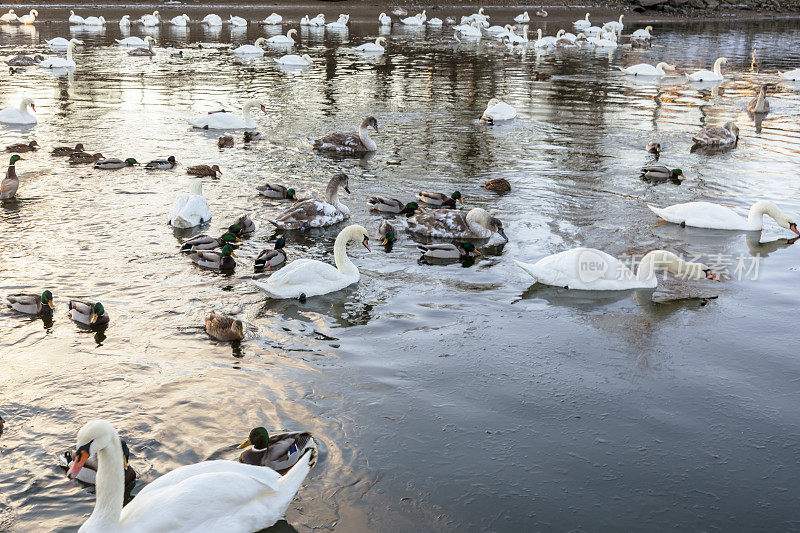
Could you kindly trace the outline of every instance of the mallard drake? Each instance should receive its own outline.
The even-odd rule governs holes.
[[[5,178],[0,183],[0,202],[10,200],[14,198],[19,188],[19,180],[16,174],[15,163],[22,159],[19,155],[15,154],[11,156]]]
[[[641,169],[641,178],[646,181],[653,182],[660,182],[668,180],[679,183],[686,178],[681,169],[669,169],[668,167],[661,165],[652,165],[650,166],[646,166]]]
[[[238,459],[239,462],[252,465],[268,467],[280,473],[284,472],[293,466],[307,450],[311,450],[310,466],[314,465],[317,459],[317,445],[309,432],[289,432],[269,434],[265,427],[258,427],[251,430],[248,439],[238,446],[239,449],[253,447],[242,452]]]
[[[507,192],[511,190],[511,185],[506,179],[502,178],[496,178],[485,183],[484,186],[487,190],[499,192]]]
[[[396,233],[394,228],[391,223],[387,220],[382,220],[379,225],[378,232],[378,238],[383,246],[391,245],[396,239]]]
[[[78,142],[74,148],[64,146],[56,147],[51,151],[51,155],[59,157],[62,156],[70,156],[74,153],[80,153],[84,151],[84,145]]]
[[[255,232],[256,228],[254,223],[246,213],[237,219],[234,224],[230,226],[230,231],[239,237],[245,236],[249,236]]]
[[[241,341],[244,337],[243,324],[241,320],[225,315],[216,313],[213,311],[205,318],[205,328],[208,335],[220,341]]]
[[[727,147],[737,144],[739,136],[739,129],[733,121],[728,121],[723,127],[715,126],[707,126],[701,129],[702,130],[691,139],[695,142],[695,147],[699,146],[716,147]]]
[[[367,128],[372,127],[376,133],[379,133],[377,120],[371,116],[363,119],[357,133],[353,133],[335,132],[313,141],[313,148],[320,151],[330,151],[348,154],[361,154],[376,151],[377,147],[376,143],[369,137]]]
[[[98,160],[94,165],[94,168],[103,169],[118,169],[126,167],[131,167],[140,164],[133,158],[128,158],[124,160],[116,158],[106,158]]]
[[[191,166],[187,168],[187,174],[202,177],[208,176],[216,178],[218,174],[222,174],[219,166],[215,164],[211,166],[207,165],[199,165]]]
[[[417,210],[420,210],[419,205],[415,202],[404,203],[397,199],[379,196],[375,196],[370,198],[368,202],[371,206],[370,210],[385,213],[405,214],[408,216],[413,216]]]
[[[98,153],[92,154],[85,152],[73,152],[69,157],[69,164],[73,165],[82,164],[89,164],[97,162],[105,158],[102,153]]]
[[[331,178],[326,188],[324,201],[310,199],[295,203],[274,220],[269,220],[273,225],[286,229],[300,229],[310,227],[324,227],[339,223],[350,217],[350,209],[338,200],[338,192],[341,187],[349,194],[349,180],[346,174],[340,173]]]
[[[285,243],[285,238],[282,236],[277,239],[273,250],[266,249],[261,251],[254,262],[255,269],[263,269],[265,268],[269,270],[273,267],[276,267],[283,264],[287,261],[287,254],[284,249]]]
[[[413,216],[406,220],[408,229],[413,232],[431,237],[458,239],[487,239],[497,232],[503,239],[509,241],[504,231],[502,222],[481,208],[474,208],[468,212],[457,210],[435,210]]]
[[[228,135],[219,137],[218,142],[218,147],[221,148],[233,147],[234,145],[234,140],[232,136],[226,136]]]
[[[234,270],[236,266],[236,261],[232,258],[237,257],[230,244],[226,244],[220,252],[212,251],[198,251],[192,254],[190,258],[194,263],[201,267],[216,270]]]
[[[423,245],[418,245],[418,248],[423,252],[422,256],[431,259],[465,259],[477,255],[482,255],[475,247],[474,244],[468,242],[463,244],[442,243]]]
[[[430,205],[449,208],[454,208],[457,201],[463,205],[462,197],[460,192],[456,191],[449,196],[443,193],[421,191],[417,195],[420,202]]]
[[[646,146],[647,153],[648,152],[654,154],[657,159],[660,154],[661,148],[661,147],[660,143],[652,141],[650,141]]]
[[[31,140],[28,144],[22,143],[13,144],[6,147],[5,150],[7,152],[22,153],[34,151],[40,148],[38,144],[35,140]]]
[[[165,159],[164,158],[152,160],[145,164],[144,168],[150,170],[167,170],[175,168],[177,165],[176,157],[171,155]]]
[[[202,250],[212,250],[223,246],[226,244],[230,244],[242,241],[233,232],[229,231],[219,237],[215,238],[205,234],[198,235],[184,242],[181,246],[180,251],[185,253],[194,252]]]
[[[41,295],[31,294],[16,294],[8,295],[6,299],[12,309],[21,313],[35,315],[46,313],[50,313],[54,307],[53,296],[50,290],[45,290]]]
[[[81,324],[94,326],[105,325],[109,323],[110,317],[100,302],[94,302],[79,300],[69,300],[68,307],[72,320]]]
[[[757,96],[751,100],[748,104],[747,109],[751,114],[760,113],[765,113],[769,112],[770,107],[769,102],[766,98],[767,85],[762,85],[759,92]]]
[[[256,188],[260,195],[270,198],[277,199],[282,199],[297,200],[295,190],[281,185],[267,183],[261,186],[257,186]]]
[[[247,143],[261,140],[262,136],[260,132],[254,131],[245,131],[243,134],[243,142]]]
[[[95,485],[97,472],[97,455],[91,455],[83,465],[83,467],[76,477],[80,481],[88,484]],[[126,489],[131,489],[136,479],[136,472],[129,464],[130,452],[125,440],[120,440],[123,457],[124,481]],[[63,467],[72,468],[77,451],[73,450],[67,450],[58,456],[60,462]]]

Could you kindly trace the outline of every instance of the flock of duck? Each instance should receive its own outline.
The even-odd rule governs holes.
[[[94,420],[79,430],[76,449],[59,456],[70,477],[98,485],[95,510],[80,531],[154,531],[180,524],[183,531],[254,531],[272,525],[283,515],[317,457],[316,443],[308,433],[297,432],[269,435],[265,428],[255,428],[241,447],[249,448],[235,461],[209,461],[178,468],[148,485],[123,509],[124,489],[135,481],[135,474],[128,462],[129,450],[109,421]],[[508,242],[503,223],[483,208],[459,209],[465,202],[460,192],[419,191],[412,202],[385,196],[369,197],[370,210],[383,216],[374,234],[383,246],[391,246],[400,228],[436,241],[419,247],[426,258],[464,260],[480,253],[476,245],[497,235]],[[657,268],[693,279],[717,279],[707,265],[685,261],[667,250],[654,250],[645,255],[635,273],[618,259],[599,250],[575,247],[532,263],[513,261],[539,283],[580,290],[620,290],[657,287]],[[254,260],[254,268],[272,273],[264,281],[252,281],[272,299],[307,298],[337,291],[359,282],[360,272],[347,254],[347,245],[357,243],[369,250],[370,233],[363,225],[351,224],[340,230],[333,246],[334,265],[314,259],[289,260],[284,235],[279,236],[273,250],[262,250]],[[291,184],[267,183],[257,187],[258,194],[271,201],[290,203],[271,223],[288,236],[291,232],[337,225],[351,218],[350,210],[339,198],[341,191],[350,194],[348,175],[341,172],[331,177],[321,198],[299,199]],[[664,207],[648,206],[660,219],[683,226],[740,231],[761,230],[764,214],[800,236],[796,222],[771,201],[760,201],[752,206],[746,219],[729,207],[707,202],[691,202]],[[256,232],[255,224],[246,213],[233,222],[219,238],[205,233],[182,241],[180,251],[199,267],[223,271],[236,270],[236,244]],[[456,40],[492,36],[511,47],[528,44],[527,25],[519,36],[514,25],[491,26],[483,9],[460,20],[427,19],[425,12],[399,19],[401,24],[412,26],[453,24]],[[202,177],[218,178],[222,173],[218,165],[187,166],[187,173],[194,176],[189,191],[178,196],[166,218],[174,228],[191,228],[209,223],[213,214],[202,192]],[[593,27],[589,14],[574,23],[578,36],[561,30],[553,37],[538,36],[533,47],[615,46],[624,28],[623,18]],[[242,143],[257,142],[261,137],[251,113],[267,108],[255,98],[243,104],[241,114],[219,109],[186,120],[192,128],[207,130],[242,130]],[[379,134],[378,120],[366,116],[355,132],[333,132],[311,142],[310,150],[359,156],[379,149],[369,130]],[[71,165],[92,164],[100,170],[120,170],[139,165],[135,158],[108,158],[85,150],[82,142],[73,147],[61,146],[51,149],[52,157],[66,157]],[[35,140],[5,147],[12,154],[0,190],[0,202],[13,202],[21,185],[15,169],[24,154],[41,148]],[[695,145],[711,150],[736,148],[739,128],[731,121],[723,126],[705,126],[692,139]],[[66,305],[71,319],[93,327],[109,325],[109,314],[100,301],[71,299]],[[51,313],[55,306],[52,291],[7,295],[8,305],[17,312],[33,315]],[[205,320],[207,334],[225,342],[243,339],[245,329],[239,319],[212,311]],[[511,104],[492,98],[478,121],[490,125],[512,122],[518,114]],[[34,100],[24,97],[18,106],[0,110],[0,123],[36,124]],[[72,52],[79,40],[48,40],[51,46],[65,48],[68,56],[43,59],[35,64],[47,68],[76,68]],[[625,75],[661,77],[676,69],[669,64],[621,66]],[[238,54],[263,54],[262,44],[294,44],[295,29],[281,35],[232,50]],[[682,179],[682,170],[654,164],[642,169],[643,177],[653,180]],[[588,279],[580,273],[580,262],[590,252],[608,265],[604,274]],[[348,25],[348,15],[326,24],[324,15],[302,18],[301,25],[339,29]],[[720,57],[712,70],[688,74],[690,81],[714,81],[723,77]],[[173,155],[144,164],[149,171],[171,170],[180,165]],[[753,114],[769,112],[765,89],[747,107]],[[38,12],[18,17],[11,11],[0,18],[0,22],[33,24]],[[129,37],[118,42],[125,46],[146,44],[147,55],[153,54],[153,40]],[[70,11],[71,24],[105,25],[104,17],[82,18]],[[632,42],[644,45],[650,42],[652,27],[632,32]],[[158,11],[137,19],[144,27],[162,24]],[[485,184],[489,190],[508,191],[511,186],[502,178]],[[362,51],[383,53],[386,38],[380,38]],[[201,23],[214,26],[224,23],[218,15],[207,15]],[[183,27],[191,20],[182,14],[167,23]],[[281,25],[282,16],[272,13],[262,24]],[[219,146],[232,146],[234,137],[226,134],[219,137]],[[658,158],[662,148],[655,142],[644,147]],[[378,24],[391,27],[392,17],[382,12]],[[247,20],[231,15],[228,24],[246,26]],[[526,11],[513,20],[525,25],[531,18]],[[118,23],[124,27],[133,23],[127,15]],[[799,69],[781,76],[800,78]]]

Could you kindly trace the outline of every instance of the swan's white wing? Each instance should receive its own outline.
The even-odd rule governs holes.
[[[688,226],[711,229],[742,230],[747,230],[747,221],[732,209],[721,205],[707,202],[690,202],[674,205],[663,208],[658,208],[648,205],[653,212],[666,221],[678,224],[684,223]]]
[[[624,68],[620,67],[620,69],[628,74],[635,75],[659,75],[659,74],[655,67],[648,64],[643,63]]]
[[[187,193],[183,193],[176,198],[170,211],[168,219],[171,224],[177,215],[180,214],[189,199],[191,195]]]
[[[207,201],[202,195],[186,194],[186,198],[183,206],[179,208],[173,217],[170,217],[170,222],[179,227],[192,227],[211,220],[211,212]],[[175,201],[177,206],[178,200]]]
[[[212,113],[191,119],[187,119],[187,122],[193,126],[198,128],[221,129],[238,129],[247,128],[242,120],[234,114],[229,112]]]
[[[305,293],[308,297],[327,293],[342,289],[354,281],[350,278],[346,277],[335,267],[327,263],[311,259],[300,259],[290,263],[275,273],[265,282],[253,282],[260,288],[272,296],[282,298],[293,298]]]

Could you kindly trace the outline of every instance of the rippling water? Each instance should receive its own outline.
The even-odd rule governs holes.
[[[14,105],[24,94],[35,99],[40,122],[34,129],[0,127],[2,146],[34,137],[45,148],[16,164],[22,180],[17,202],[0,206],[0,293],[52,289],[58,306],[52,324],[0,310],[1,412],[7,427],[0,440],[0,529],[73,531],[93,509],[93,491],[68,483],[54,455],[73,442],[80,425],[98,416],[111,420],[130,445],[141,486],[175,467],[210,458],[230,458],[252,426],[311,430],[322,443],[321,459],[290,508],[284,528],[351,531],[637,529],[798,529],[798,361],[793,346],[800,260],[786,233],[770,222],[761,236],[664,226],[645,207],[700,199],[744,207],[768,197],[793,214],[799,211],[800,136],[798,87],[779,81],[774,71],[800,67],[798,21],[656,24],[654,46],[648,51],[509,53],[485,44],[454,43],[449,30],[392,28],[386,56],[361,58],[351,48],[379,34],[371,21],[354,23],[345,35],[302,30],[297,51],[319,59],[317,68],[288,72],[275,67],[273,55],[247,62],[231,57],[230,43],[251,42],[268,31],[253,26],[241,33],[159,29],[157,40],[184,49],[184,57],[131,58],[112,42],[121,35],[115,22],[99,33],[72,30],[62,20],[30,28],[0,26],[0,56],[22,51],[49,53],[42,40],[71,33],[85,41],[74,74],[58,77],[35,68],[1,79],[0,107]],[[483,206],[503,221],[511,241],[503,247],[492,241],[474,266],[420,264],[414,238],[404,233],[391,251],[350,252],[363,275],[359,285],[305,302],[268,300],[251,283],[253,258],[277,238],[268,221],[286,206],[259,198],[254,187],[268,180],[295,186],[301,197],[321,194],[330,176],[341,169],[350,175],[352,221],[376,230],[380,218],[368,212],[366,200],[375,193],[411,200],[416,190],[461,191],[468,206]],[[655,293],[589,294],[537,287],[511,261],[536,259],[581,244],[625,256],[660,247],[722,263],[762,254],[757,279],[688,283],[672,279]],[[183,237],[165,223],[171,202],[190,183],[183,171],[97,171],[48,156],[50,146],[79,142],[110,157],[151,158],[175,154],[181,164],[220,164],[223,176],[203,183],[214,217],[207,230],[216,235],[241,213],[250,213],[259,229],[239,250],[240,264],[232,276],[202,271],[177,252]],[[219,151],[215,134],[191,131],[183,119],[217,108],[235,109],[255,95],[269,110],[255,117],[265,141]],[[365,114],[379,118],[378,153],[364,160],[327,158],[309,151],[307,139],[334,129],[352,129]],[[675,77],[656,83],[621,78],[616,66],[665,60],[687,70],[709,68],[718,55],[727,56],[730,79],[720,86],[695,86]],[[689,154],[690,137],[703,125],[735,120],[741,129],[740,147],[723,155]],[[663,143],[662,163],[684,169],[684,184],[651,186],[637,179],[648,139]],[[100,333],[81,329],[68,320],[64,302],[73,297],[99,298],[112,315],[111,327]],[[247,338],[238,347],[212,341],[202,329],[203,317],[215,307],[247,322]],[[288,237],[289,256],[331,259],[335,228]],[[515,105],[520,117],[510,125],[486,128],[475,121],[492,96]],[[762,82],[773,83],[772,111],[757,129],[744,108]],[[508,178],[514,190],[500,197],[482,188],[484,180]],[[531,81],[533,70],[553,74],[548,82]],[[548,21],[546,34],[562,26]]]

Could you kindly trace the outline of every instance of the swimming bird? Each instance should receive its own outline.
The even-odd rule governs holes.
[[[463,201],[461,193],[458,191],[453,192],[450,196],[443,193],[420,191],[417,196],[419,201],[422,203],[439,207],[452,208],[456,208],[456,201],[463,205]]]
[[[139,21],[143,26],[148,27],[156,27],[160,22],[160,15],[157,10],[150,14],[146,14],[141,17]]]
[[[14,9],[9,9],[9,11],[1,16],[0,17],[0,22],[5,23],[9,23],[16,22],[18,21],[18,17],[15,13]]]
[[[218,173],[220,176],[222,173],[218,165],[215,164],[210,166],[208,165],[197,165],[191,166],[187,168],[187,174],[202,177],[208,176],[216,178]]]
[[[680,168],[671,169],[662,165],[650,165],[642,168],[641,171],[641,177],[644,181],[653,182],[661,182],[669,180],[677,183],[681,183],[681,178],[686,179],[684,174]]]
[[[15,163],[22,159],[19,155],[15,154],[11,156],[5,177],[0,184],[0,202],[8,201],[15,197],[19,187],[19,180],[16,173]]]
[[[386,38],[381,36],[376,39],[374,43],[369,42],[361,45],[355,48],[356,51],[364,53],[379,54],[384,53],[385,49],[380,43],[387,43]]]
[[[423,13],[413,16],[404,18],[400,20],[401,23],[408,26],[422,26],[424,22],[424,10]]]
[[[509,241],[504,231],[502,222],[481,208],[474,208],[468,212],[456,210],[432,210],[406,219],[408,229],[412,232],[431,237],[458,239],[487,239],[497,232],[505,241]]]
[[[676,70],[675,66],[669,64],[664,62],[660,62],[655,67],[649,64],[644,63],[638,64],[628,67],[618,67],[619,70],[629,75],[644,77],[662,77],[667,75],[667,71],[674,71]]]
[[[81,324],[93,326],[107,325],[110,321],[110,317],[100,302],[94,302],[82,300],[69,300],[68,305],[69,312],[72,320]]]
[[[455,40],[460,42],[464,38],[475,39],[479,39],[482,37],[482,33],[478,24],[478,23],[474,21],[466,25],[462,25],[454,27],[454,36]]]
[[[524,11],[522,14],[516,16],[513,20],[518,23],[527,23],[530,21],[530,17],[528,13],[528,11]]]
[[[69,40],[62,37],[56,37],[50,40],[44,40],[48,45],[55,49],[61,49],[66,50],[67,46],[68,48]],[[37,63],[41,61],[40,59]]]
[[[256,188],[260,195],[274,199],[282,199],[297,200],[296,194],[294,188],[288,188],[282,185],[266,183],[264,185],[258,186]]]
[[[632,33],[631,37],[634,39],[640,39],[649,40],[653,36],[649,33],[653,31],[653,26],[647,26],[643,29],[638,29]]]
[[[288,54],[278,58],[273,58],[274,62],[280,65],[292,67],[304,67],[309,66],[314,64],[314,60],[307,54],[301,56],[296,54]]]
[[[115,42],[122,46],[131,47],[143,47],[148,46],[148,41],[138,37],[132,36],[120,40],[115,38]]]
[[[736,145],[739,138],[739,129],[733,121],[728,121],[723,127],[715,126],[707,126],[701,129],[699,133],[692,137],[696,147],[701,146],[722,148]]]
[[[504,122],[512,120],[518,115],[514,107],[496,98],[492,98],[488,103],[486,108],[479,120],[480,122],[492,125],[499,122]]]
[[[223,110],[210,113],[191,119],[187,119],[187,122],[195,128],[208,129],[255,129],[257,126],[250,113],[253,108],[260,107],[263,113],[268,113],[263,103],[258,100],[253,99],[248,101],[244,104],[241,118],[230,112]]]
[[[378,237],[380,244],[384,246],[388,246],[392,244],[396,239],[396,232],[392,224],[387,220],[382,220],[379,225],[378,232]]]
[[[201,267],[214,270],[226,271],[230,271],[234,270],[236,266],[236,262],[233,258],[237,257],[230,244],[225,244],[220,251],[204,250],[199,250],[191,254],[189,257],[194,263]]]
[[[616,32],[620,32],[624,29],[624,25],[622,21],[624,16],[625,15],[620,15],[619,19],[618,21],[614,21],[606,22],[603,26],[608,27]]]
[[[360,225],[352,225],[343,229],[336,238],[334,246],[334,256],[336,267],[324,262],[311,259],[297,259],[270,276],[265,282],[253,281],[255,285],[266,292],[271,298],[282,299],[297,298],[302,294],[308,297],[330,293],[340,290],[359,281],[360,275],[358,268],[354,265],[347,255],[347,244],[352,241],[360,242],[369,250],[369,239],[367,231]]]
[[[169,214],[168,221],[171,226],[179,228],[188,228],[200,225],[211,220],[212,215],[207,201],[202,194],[202,182],[199,178],[195,178],[192,182],[189,193],[183,193],[178,196],[174,202]]]
[[[261,140],[262,136],[260,132],[254,131],[245,131],[243,134],[243,142],[248,143]]]
[[[379,14],[378,20],[380,25],[383,26],[391,26],[392,22],[392,20],[390,16],[383,12]]]
[[[282,236],[277,239],[273,250],[266,249],[261,251],[254,261],[254,269],[270,269],[284,264],[287,260],[287,254],[284,249],[285,243],[285,238]]]
[[[150,170],[169,170],[174,168],[178,165],[175,156],[172,155],[168,157],[152,160],[145,164],[144,168]]]
[[[62,156],[69,156],[76,152],[84,152],[84,145],[81,143],[77,143],[74,148],[66,146],[55,147],[51,152],[51,156],[61,157]]]
[[[18,21],[23,24],[34,24],[35,20],[38,15],[38,11],[35,9],[31,9],[28,14],[24,15],[18,17]]]
[[[80,471],[75,478],[84,483],[95,485],[97,473],[97,460],[96,456],[90,456],[86,461]],[[135,471],[129,463],[130,453],[128,446],[124,440],[120,440],[123,458],[124,480],[124,485],[126,488],[132,488],[137,475]],[[61,465],[69,470],[72,466],[77,455],[75,450],[68,450],[58,455]]]
[[[278,14],[273,12],[272,14],[268,16],[263,20],[262,19],[261,24],[266,25],[276,25],[281,24],[283,20],[282,16]]]
[[[153,49],[155,41],[152,37],[148,35],[144,38],[147,44],[147,48],[142,47],[133,49],[129,53],[129,55],[134,56],[146,56],[151,57],[157,55]]]
[[[369,152],[373,152],[377,150],[377,144],[368,136],[368,128],[371,127],[379,134],[377,121],[374,117],[370,116],[363,119],[359,127],[358,133],[349,133],[339,132],[331,133],[323,137],[312,142],[314,149],[322,151],[330,151],[348,154],[361,154]]]
[[[208,14],[202,19],[201,24],[211,27],[222,27],[222,18],[215,14]]]
[[[8,107],[0,110],[0,123],[15,124],[35,124],[38,122],[36,116],[27,110],[29,106],[34,113],[36,111],[33,99],[25,97],[20,102],[17,108]]]
[[[340,14],[337,20],[333,22],[328,23],[325,25],[326,29],[336,31],[342,31],[347,30],[347,25],[349,21],[349,15]]]
[[[71,9],[70,14],[70,15],[68,19],[69,23],[75,25],[81,25],[83,24],[85,19],[81,16],[77,15]]]
[[[236,235],[229,230],[218,238],[211,237],[206,234],[197,235],[182,243],[180,251],[184,253],[196,252],[203,250],[211,250],[222,247],[226,244],[232,244],[242,240]]]
[[[131,27],[131,23],[130,16],[126,14],[121,18],[119,22],[119,26],[122,30],[126,30]]]
[[[511,185],[506,179],[502,178],[498,178],[487,181],[484,185],[484,188],[491,191],[502,192],[507,192],[511,190]]]
[[[273,45],[291,45],[295,44],[295,40],[292,36],[297,34],[297,30],[293,28],[287,31],[286,35],[278,35],[271,37],[266,40],[267,43]]]
[[[97,27],[101,27],[106,25],[106,19],[102,16],[99,17],[91,16],[83,19],[82,25],[86,26]]]
[[[254,223],[251,219],[248,214],[244,214],[237,218],[233,225],[228,228],[231,232],[240,237],[245,236],[250,236],[256,231],[256,227]]]
[[[238,461],[242,463],[271,468],[278,472],[283,472],[294,466],[299,459],[307,452],[311,453],[310,466],[314,466],[317,456],[317,445],[309,432],[286,432],[269,434],[264,427],[257,427],[250,431],[248,439],[238,446],[239,449],[248,448],[239,456]]]
[[[769,102],[766,98],[766,92],[767,88],[766,85],[762,85],[758,94],[758,95],[749,102],[747,108],[748,112],[753,114],[758,113],[765,113],[769,112],[770,107]]]
[[[578,290],[627,290],[657,287],[656,268],[660,267],[674,274],[678,274],[691,279],[717,279],[706,264],[686,262],[671,252],[663,250],[654,250],[644,255],[635,274],[624,262],[600,250],[589,248],[579,247],[548,256],[534,263],[527,263],[515,260],[514,264],[533,277],[536,283]],[[587,263],[597,267],[588,276],[583,268]]]
[[[12,57],[5,62],[10,66],[30,66],[37,65],[44,60],[44,56],[37,54],[31,57],[32,56],[20,55],[22,54]]]
[[[702,70],[689,74],[685,74],[690,81],[700,82],[721,81],[725,79],[721,71],[721,66],[728,63],[726,57],[720,57],[714,62],[713,71],[706,70]]]
[[[169,21],[171,25],[176,26],[182,27],[186,27],[190,21],[190,17],[185,14],[174,17]]]
[[[6,299],[11,308],[20,313],[32,315],[38,315],[44,313],[51,313],[54,308],[53,296],[51,290],[45,290],[40,295],[36,294],[29,294],[21,293],[8,295]]]
[[[768,201],[758,201],[750,207],[747,220],[729,207],[707,202],[692,202],[677,204],[663,208],[658,208],[648,204],[648,208],[661,218],[669,222],[685,226],[712,229],[743,231],[760,231],[763,227],[763,216],[766,215],[772,218],[783,228],[788,229],[800,235],[794,218],[784,214],[774,202]]]
[[[591,26],[591,22],[589,21],[590,13],[587,12],[584,19],[579,19],[573,22],[573,25],[576,29],[581,30],[588,28]]]
[[[218,147],[220,148],[224,148],[233,147],[234,145],[234,140],[232,136],[228,135],[223,135],[225,136],[220,136],[218,140]]]
[[[783,72],[778,71],[780,78],[790,81],[800,81],[800,69],[794,69],[789,71]]]
[[[38,64],[39,67],[53,69],[60,68],[62,69],[75,68],[76,64],[73,57],[73,52],[76,45],[80,44],[84,44],[84,42],[74,38],[69,41],[66,58],[56,57],[48,57]]]
[[[96,161],[94,164],[94,168],[100,169],[113,170],[128,167],[140,164],[133,158],[128,158],[124,160],[117,158],[104,158]],[[75,157],[75,153],[70,157]]]
[[[646,146],[646,151],[654,154],[656,159],[658,159],[659,155],[660,155],[661,147],[660,143],[654,141],[650,141]]]
[[[379,196],[373,196],[367,201],[371,206],[370,211],[385,213],[404,214],[408,216],[412,216],[420,209],[418,204],[415,202],[404,203],[398,199]]]
[[[266,42],[265,38],[259,37],[254,43],[253,45],[248,44],[242,45],[234,49],[232,53],[239,55],[252,55],[263,56],[265,51],[261,48],[261,44]]]
[[[422,252],[422,256],[429,259],[439,259],[462,260],[469,258],[475,255],[481,255],[481,252],[476,249],[473,243],[468,242],[459,244],[445,243],[440,243],[424,245],[417,245]]]
[[[92,154],[83,151],[79,152],[76,151],[70,154],[68,161],[70,165],[87,164],[95,163],[105,159],[102,153],[98,153]]]
[[[305,26],[320,27],[325,25],[325,19],[324,14],[320,14],[313,18],[310,18],[307,16],[302,17],[300,24],[301,26]]]
[[[242,17],[231,15],[230,14],[229,19],[227,22],[232,26],[237,27],[246,27],[247,25],[247,20]]]
[[[6,152],[23,153],[34,151],[40,148],[38,144],[34,139],[28,143],[18,143],[7,146],[5,149]]]
[[[272,224],[278,227],[291,230],[305,228],[324,227],[339,223],[350,217],[350,209],[339,201],[338,194],[340,188],[350,194],[348,176],[343,173],[338,173],[331,178],[326,188],[324,201],[310,199],[297,202],[287,209],[274,220],[269,220]]]
[[[75,462],[67,474],[70,479],[76,477],[90,455],[97,454],[98,461],[96,497],[97,501],[93,513],[82,527],[83,533],[108,532],[122,533],[166,531],[175,531],[176,523],[184,531],[198,531],[223,530],[229,533],[245,533],[267,528],[282,518],[310,469],[311,451],[306,452],[288,472],[282,476],[270,468],[225,460],[205,461],[176,469],[158,478],[146,486],[123,508],[124,477],[123,470],[123,457],[118,433],[108,421],[95,420],[84,425],[78,433]]]
[[[226,342],[229,341],[241,341],[244,337],[243,324],[241,320],[225,315],[219,314],[212,310],[210,314],[205,319],[205,328],[208,335],[220,341]]]

